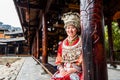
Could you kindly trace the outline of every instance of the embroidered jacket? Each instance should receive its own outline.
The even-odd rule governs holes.
[[[82,55],[81,57],[82,49],[82,44],[81,39],[82,38],[78,37],[71,43],[73,44],[70,44],[67,38],[59,45],[58,52],[56,60],[55,64],[56,63],[58,65],[62,63],[77,63],[75,64],[80,65],[82,61]]]

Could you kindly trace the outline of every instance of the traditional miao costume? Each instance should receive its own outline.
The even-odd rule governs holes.
[[[81,56],[82,52],[82,45],[81,38],[77,36],[71,43],[69,41],[67,37],[63,42],[62,41],[60,45],[59,45],[57,57],[56,59],[56,63],[55,61],[56,65],[62,65],[65,71],[66,69],[66,72],[69,68],[73,68],[77,69],[77,71],[73,73],[69,74],[63,76],[59,75],[59,71],[58,71],[52,76],[51,80],[83,80],[82,77],[82,62],[81,64],[82,58],[82,54]]]

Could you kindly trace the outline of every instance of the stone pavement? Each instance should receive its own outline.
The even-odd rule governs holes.
[[[110,66],[110,64],[107,65],[108,69],[108,80],[120,80],[120,64],[119,66],[118,64],[116,69]]]
[[[40,65],[38,64],[37,63],[32,57],[27,57],[26,56],[25,61],[21,69],[21,70],[18,75],[16,79],[17,80],[50,80],[50,76],[51,77],[48,73],[47,75],[46,73]]]
[[[0,70],[0,80],[50,80],[50,78],[51,76],[45,72],[41,66],[31,57],[23,57],[22,59],[15,62],[16,63],[11,64],[11,66],[12,67],[8,68],[5,66],[1,65]],[[108,63],[107,67],[108,65],[108,80],[120,80],[120,66],[118,65],[117,64],[117,69],[115,69],[110,66],[109,65]],[[52,64],[53,65],[54,65],[55,57],[49,57],[48,60],[48,62]]]
[[[24,58],[19,58],[13,57],[15,58],[11,57],[13,58],[9,57],[0,57],[0,80],[15,80],[16,76],[17,76],[19,71],[20,71],[21,68],[23,63],[24,63]]]
[[[120,80],[120,70],[114,69],[108,69],[108,80]]]

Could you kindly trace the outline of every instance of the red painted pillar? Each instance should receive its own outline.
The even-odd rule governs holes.
[[[106,59],[104,43],[104,33],[103,33],[104,31],[103,26],[104,28],[103,19],[103,13],[102,6],[103,8],[102,0],[80,0],[80,7],[81,23],[82,38],[83,48],[83,62],[84,70],[83,68],[84,76],[84,80],[107,80],[107,70]]]
[[[43,11],[42,16],[42,26],[43,24],[42,28],[43,26],[42,31],[43,29],[42,34],[42,63],[44,64],[48,63],[47,49],[47,28],[46,24],[45,13]]]
[[[38,60],[40,56],[38,55],[40,54],[39,47],[39,28],[36,33],[37,42],[36,40],[37,46],[37,52],[36,50],[37,54],[36,56]]]

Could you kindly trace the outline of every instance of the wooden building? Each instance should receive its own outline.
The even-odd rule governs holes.
[[[25,42],[25,38],[24,38],[22,30],[16,31],[9,31],[9,30],[5,28],[1,28],[0,31],[0,55],[3,56],[3,55],[7,56],[14,55],[18,55],[23,54],[21,55],[26,54],[28,54],[28,51],[27,46]]]
[[[36,59],[40,59],[40,55],[43,56],[41,60],[42,64],[48,64],[48,56],[50,51],[56,51],[56,47],[58,46],[58,42],[63,39],[64,39],[66,35],[63,28],[63,22],[61,19],[62,14],[66,12],[73,11],[79,12],[81,17],[81,29],[83,47],[83,51],[84,63],[83,61],[84,67],[84,80],[107,80],[107,78],[106,57],[104,45],[104,31],[103,29],[104,25],[108,25],[109,43],[109,47],[111,55],[113,58],[112,53],[113,47],[111,22],[114,20],[118,21],[119,24],[119,17],[117,13],[120,11],[120,6],[119,8],[120,1],[118,0],[14,0],[14,1],[19,17],[22,27],[25,38],[29,47],[29,51]],[[111,61],[113,61],[112,58]]]

